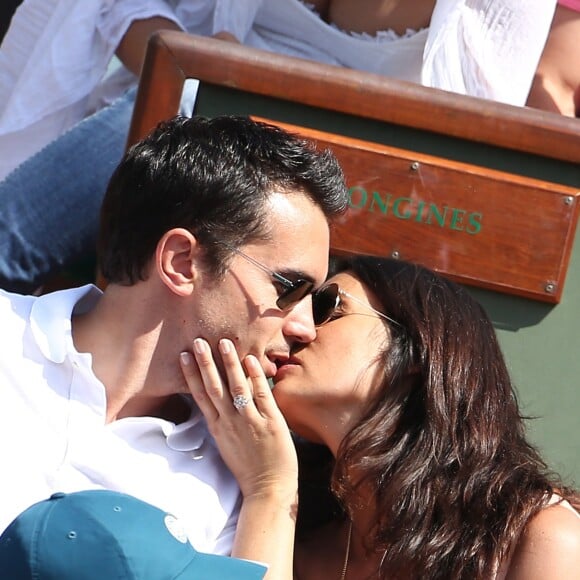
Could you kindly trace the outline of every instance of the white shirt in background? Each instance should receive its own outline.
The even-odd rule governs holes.
[[[106,78],[107,69],[116,48],[132,21],[158,15],[172,20],[188,32],[206,36],[222,31],[229,31],[247,46],[376,73],[433,87],[516,105],[524,105],[548,34],[557,0],[437,0],[429,29],[409,32],[400,38],[389,30],[375,37],[350,34],[324,22],[301,0],[64,0],[25,0],[16,12],[0,50],[0,180],[20,163],[86,116],[108,103],[137,81],[126,69]]]

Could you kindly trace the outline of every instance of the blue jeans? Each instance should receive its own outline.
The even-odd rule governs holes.
[[[124,153],[136,92],[134,87],[109,106],[86,118],[15,169],[0,184],[0,288],[21,293],[30,293],[52,276],[83,258],[95,252],[100,206],[110,177]]]

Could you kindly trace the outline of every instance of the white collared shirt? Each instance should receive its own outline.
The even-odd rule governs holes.
[[[191,542],[200,551],[230,554],[240,503],[239,489],[233,477],[221,459],[200,412],[195,409],[187,422],[178,425],[160,418],[146,417],[125,418],[106,424],[106,398],[104,386],[93,374],[90,354],[76,352],[71,335],[71,314],[89,310],[101,292],[91,285],[80,288],[61,291],[37,298],[0,292],[0,316],[2,332],[0,347],[0,532],[24,509],[58,491],[68,492],[104,488],[131,494],[175,515],[185,526]]]

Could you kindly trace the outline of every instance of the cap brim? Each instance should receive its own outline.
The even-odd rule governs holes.
[[[267,566],[253,562],[230,557],[197,552],[195,556],[191,561],[176,578],[180,580],[262,580],[267,572]]]

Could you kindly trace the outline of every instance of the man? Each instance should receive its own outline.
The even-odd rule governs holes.
[[[204,338],[214,347],[223,336],[233,341],[239,353],[256,355],[268,376],[275,375],[278,361],[286,360],[293,345],[312,341],[315,336],[309,293],[325,280],[329,247],[329,220],[345,210],[347,195],[342,172],[330,152],[318,153],[312,145],[273,127],[243,118],[219,117],[212,120],[177,118],[157,128],[150,136],[129,150],[110,180],[102,208],[99,252],[100,268],[108,284],[103,294],[92,285],[37,297],[0,293],[0,316],[4,338],[0,359],[0,462],[3,468],[0,532],[19,512],[54,493],[104,488],[131,494],[181,518],[192,544],[200,551],[230,554],[240,502],[238,487],[220,458],[200,414],[183,395],[189,393],[179,367],[179,353],[191,349],[194,338]]]

